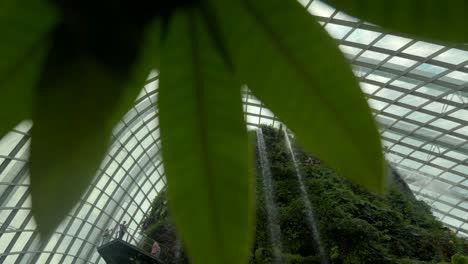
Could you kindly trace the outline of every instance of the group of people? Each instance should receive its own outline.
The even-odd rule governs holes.
[[[123,223],[119,224],[118,239],[123,240],[125,233],[126,235],[127,230],[127,226],[126,221],[123,221]],[[101,245],[104,244],[109,241],[112,235],[110,229],[108,228],[106,228],[104,232],[102,237],[102,241]]]
[[[126,221],[123,221],[120,225],[119,223],[118,239],[123,240],[124,240],[124,237],[127,232],[127,225]],[[160,253],[161,250],[158,242],[154,240],[151,250],[150,254],[156,257],[159,257]],[[112,236],[110,228],[106,228],[104,232],[102,237],[102,241],[101,246],[109,241],[110,241],[111,236]]]

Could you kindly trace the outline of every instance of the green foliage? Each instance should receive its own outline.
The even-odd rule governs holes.
[[[463,256],[459,254],[456,254],[451,257],[451,263],[454,264],[468,264],[468,258],[467,256]]]
[[[237,84],[216,51],[200,12],[196,9],[184,12],[180,11],[172,19],[161,59],[160,117],[162,146],[165,170],[168,176],[168,193],[174,219],[181,233],[183,240],[187,242],[186,247],[194,263],[243,263],[247,258],[253,225],[252,173],[250,163],[250,151],[246,129],[243,120],[242,107]]]
[[[435,261],[447,261],[452,254],[463,251],[460,247],[454,246],[458,243],[467,244],[458,238],[433,217],[427,204],[416,199],[400,177],[394,174],[387,195],[370,192],[348,181],[296,146],[296,150],[308,193],[319,222],[322,241],[326,248],[331,263],[425,263]],[[311,241],[312,235],[306,224],[303,203],[299,194],[297,179],[283,139],[276,130],[264,126],[263,131],[269,154],[275,186],[276,200],[280,217],[284,244],[288,254],[299,254],[305,257],[318,255]],[[266,228],[265,213],[263,207],[257,207],[257,223],[255,248],[260,247],[267,251],[270,247],[268,237],[264,235]],[[260,195],[256,198],[262,201],[261,192],[256,192]]]
[[[135,71],[130,70],[123,77],[121,73],[98,60],[89,50],[84,50],[72,41],[76,40],[64,33],[57,38],[69,43],[64,44],[55,42],[51,49],[51,53],[45,66],[40,85],[36,92],[33,116],[34,122],[33,132],[34,136],[31,146],[31,191],[33,199],[33,210],[39,229],[46,238],[50,234],[80,197],[89,184],[107,149],[114,125],[132,104],[151,68],[149,61],[144,57],[153,51],[141,54],[142,58],[135,61]],[[54,209],[52,214],[50,208]],[[154,43],[150,41],[145,43]]]
[[[171,215],[169,214],[167,200],[167,192],[163,189],[152,203],[152,208],[149,214],[145,216],[145,217],[141,224],[142,228],[147,236],[157,241],[161,248],[160,260],[164,263],[169,264],[181,264],[188,263],[187,256],[182,246],[175,229]],[[150,246],[152,242],[143,244],[148,245],[147,251],[150,251],[149,244]]]
[[[253,189],[249,149],[239,98],[241,85],[245,84],[293,130],[304,146],[349,179],[373,190],[380,190],[383,186],[383,161],[376,127],[349,66],[333,42],[311,16],[296,1],[230,0],[129,1],[6,0],[0,3],[0,28],[2,32],[0,43],[0,137],[21,120],[32,118],[34,122],[31,156],[31,180],[33,211],[42,237],[47,237],[76,202],[89,184],[107,148],[112,128],[132,104],[150,69],[157,67],[161,72],[160,114],[163,155],[169,186],[169,196],[175,219],[194,263],[241,263],[247,256],[254,210],[252,204]],[[423,23],[414,24],[413,19],[422,19],[415,11],[421,1],[385,3],[385,14],[373,2],[362,0],[363,5],[335,0],[344,9],[398,30],[451,41],[467,41],[463,20],[466,9],[462,1],[451,0],[448,5],[436,4],[435,0],[425,3]],[[334,210],[345,217],[364,208],[378,214],[377,219],[365,214],[362,219],[390,228],[383,218],[401,219],[404,215],[378,209],[370,203],[354,204],[345,210],[330,198],[324,204],[337,206]],[[363,236],[380,237],[374,226],[348,218],[349,224],[359,224],[360,230],[330,230]],[[294,198],[294,184],[284,181],[279,191],[279,203],[286,207]],[[411,214],[424,209],[396,200],[397,205],[412,215],[411,225],[421,220],[429,226],[424,213]],[[346,203],[353,200],[360,187],[352,187],[352,191],[340,187],[342,192],[335,191]],[[368,244],[369,259],[377,256],[383,250]],[[278,167],[274,169],[287,179],[292,167]],[[355,245],[341,245],[338,252],[356,252]],[[299,226],[300,221],[285,213],[280,214]],[[312,183],[334,186],[338,181]],[[291,235],[300,237],[307,233],[298,233],[290,228]],[[290,247],[300,251],[304,247],[298,244]],[[422,225],[411,232],[420,235]],[[299,209],[300,203],[290,203],[296,207],[288,210]],[[267,236],[257,231],[258,236]]]
[[[213,1],[217,14],[231,14],[220,15],[219,19],[233,65],[241,80],[247,83],[250,89],[283,121],[291,128],[300,140],[303,146],[350,179],[374,190],[382,190],[384,186],[382,153],[377,131],[369,110],[363,97],[358,91],[359,87],[351,71],[348,63],[324,30],[297,1],[271,0],[267,4],[262,0],[227,0],[225,1]],[[335,72],[340,72],[340,78],[334,78]],[[320,65],[320,67],[311,67],[311,63]],[[353,109],[351,116],[349,109]]]
[[[7,0],[0,3],[0,26],[3,36],[0,42],[1,61],[0,66],[0,103],[1,111],[0,137],[23,119],[33,119],[34,123],[31,153],[31,189],[34,215],[43,238],[47,238],[89,185],[107,149],[112,129],[125,112],[131,107],[150,70],[154,68],[152,62],[156,57],[161,35],[159,19],[150,19],[139,14],[138,21],[130,21],[129,17],[119,18],[118,22],[108,17],[116,18],[120,12],[129,13],[131,9],[117,9],[107,10],[108,6],[93,5],[93,11],[79,12],[90,7],[86,1],[65,3],[60,1],[23,0],[17,1]],[[105,12],[107,19],[101,17]]]
[[[466,254],[468,243],[455,235],[434,218],[427,204],[416,199],[407,186],[397,174],[393,174],[392,183],[387,194],[372,193],[346,180],[295,145],[295,148],[308,193],[317,217],[321,238],[327,252],[330,263],[356,263],[421,264],[448,261],[453,254],[458,253]],[[312,233],[305,221],[305,207],[301,196],[295,171],[284,142],[282,132],[264,126],[263,131],[270,161],[275,193],[275,202],[278,207],[278,212],[283,240],[284,258],[287,263],[321,263],[312,238]],[[261,177],[257,177],[256,202],[257,217],[254,243],[252,247],[249,262],[251,264],[272,263],[272,246],[269,237],[267,215]],[[148,235],[166,245],[174,244],[174,240],[165,235],[166,229],[174,229],[169,216],[160,212],[166,212],[165,195],[163,192],[155,201],[151,212],[144,222]],[[174,262],[174,252],[166,260],[169,264]]]
[[[0,86],[0,138],[7,132],[22,120],[31,118],[31,107],[34,88],[37,84],[43,59],[48,48],[47,35],[52,29],[56,21],[56,15],[50,7],[39,0],[5,0],[0,2],[0,31],[3,35],[0,39]]]
[[[416,260],[414,259],[412,259],[404,258],[399,260],[395,263],[400,264],[428,264],[428,262]]]

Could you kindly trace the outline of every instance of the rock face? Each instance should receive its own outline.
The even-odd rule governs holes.
[[[392,183],[393,183],[399,187],[399,189],[409,197],[416,199],[416,198],[406,182],[403,179],[399,173],[393,168],[389,165],[388,164],[389,171],[390,169],[390,174]]]

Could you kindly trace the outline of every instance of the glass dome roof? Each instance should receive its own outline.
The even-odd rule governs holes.
[[[401,174],[418,198],[426,201],[432,206],[434,214],[455,232],[462,236],[468,236],[468,45],[449,46],[413,39],[405,35],[384,33],[381,28],[346,15],[318,1],[303,1],[304,6],[312,13],[336,41],[342,51],[351,63],[379,126],[386,158]],[[135,105],[115,128],[111,146],[95,178],[80,202],[69,214],[48,242],[40,245],[35,223],[30,210],[28,159],[32,122],[26,121],[21,123],[0,141],[0,263],[103,263],[96,250],[104,228],[115,226],[124,220],[130,221],[129,230],[137,230],[139,224],[157,194],[165,185],[164,170],[160,156],[160,142],[157,110],[153,106],[157,99],[158,76],[154,73],[150,76]],[[279,126],[280,122],[249,90],[243,89],[244,110],[248,128],[254,128],[261,124]]]
[[[418,197],[428,202],[433,208],[434,212],[443,222],[461,235],[468,236],[468,85],[468,45],[449,46],[417,40],[401,35],[386,34],[378,27],[348,16],[316,0],[309,7],[310,12],[315,15],[331,36],[337,40],[340,48],[352,64],[356,75],[360,81],[363,92],[367,95],[369,104],[379,126],[387,160],[401,172],[409,186]]]

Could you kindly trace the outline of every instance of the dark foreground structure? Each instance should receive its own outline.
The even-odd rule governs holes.
[[[124,264],[128,263],[151,264],[158,264],[162,263],[158,259],[154,257],[144,250],[119,239],[115,239],[99,247],[98,251],[101,256],[106,262],[108,264]]]

